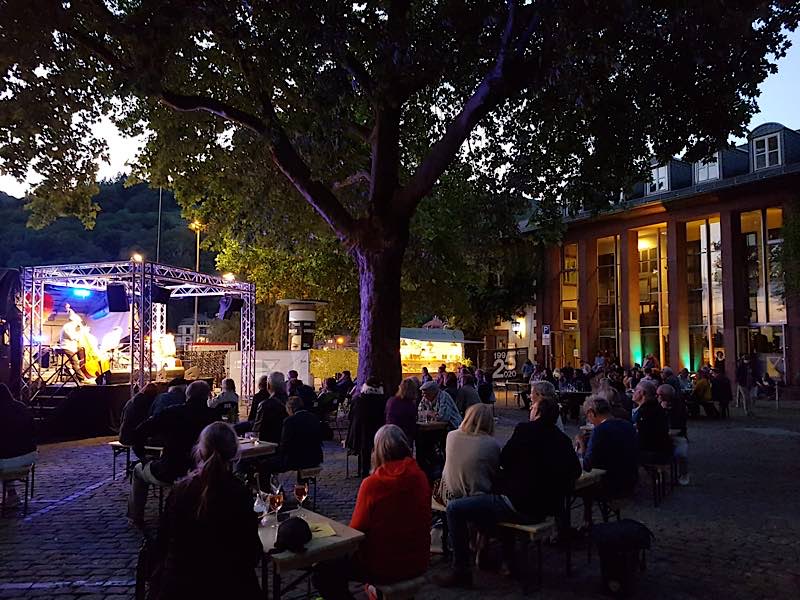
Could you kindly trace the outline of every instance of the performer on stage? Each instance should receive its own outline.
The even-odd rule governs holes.
[[[76,378],[78,383],[84,383],[87,379],[83,372],[80,360],[79,353],[81,348],[80,342],[83,338],[83,323],[81,317],[71,309],[70,305],[66,304],[66,309],[68,313],[68,320],[61,329],[60,338],[60,346],[70,363],[73,373]]]

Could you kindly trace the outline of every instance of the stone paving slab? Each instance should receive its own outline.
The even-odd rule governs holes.
[[[622,515],[645,522],[657,536],[645,572],[639,575],[638,598],[700,599],[709,597],[791,599],[800,598],[800,507],[797,459],[800,448],[800,408],[760,408],[757,418],[734,417],[726,421],[693,420],[690,424],[692,486],[677,489],[654,509],[645,477],[633,503]],[[26,516],[16,513],[0,520],[0,598],[113,599],[132,598],[136,558],[142,535],[128,527],[124,515],[129,485],[118,470],[116,481],[111,479],[111,451],[107,444],[111,437],[41,446],[36,476],[36,495]],[[538,598],[597,598],[600,579],[597,553],[589,564],[584,546],[575,547],[572,579],[564,578],[564,553],[556,547],[544,547],[544,585]],[[356,477],[345,478],[345,455],[340,444],[326,443],[324,470],[319,480],[318,512],[346,522],[351,516],[359,481]],[[432,600],[522,598],[519,583],[490,572],[480,572],[474,590],[443,590],[431,584],[425,587],[418,597]],[[527,416],[522,410],[499,408],[498,439],[505,442],[517,422]],[[157,520],[157,501],[149,501],[147,520],[153,527]],[[443,568],[441,557],[434,557],[431,573]],[[580,523],[580,513],[574,512],[573,523]]]

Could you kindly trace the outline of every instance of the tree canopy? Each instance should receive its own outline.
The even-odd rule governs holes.
[[[687,148],[690,157],[706,155],[744,128],[754,110],[759,83],[772,71],[788,45],[784,29],[796,27],[800,7],[793,1],[675,3],[577,0],[496,2],[485,0],[322,2],[203,0],[5,0],[0,18],[0,63],[5,85],[0,95],[0,159],[4,171],[21,178],[31,166],[46,176],[30,202],[43,219],[69,212],[90,223],[97,211],[89,199],[94,181],[95,157],[105,150],[90,128],[105,113],[131,132],[148,131],[148,141],[139,161],[140,172],[156,185],[167,184],[185,207],[196,206],[257,235],[301,245],[318,243],[317,217],[355,261],[359,277],[361,378],[372,372],[396,384],[400,370],[398,350],[402,265],[411,238],[425,229],[416,219],[427,203],[440,204],[466,180],[504,198],[505,223],[524,213],[524,205],[535,198],[542,215],[552,216],[558,203],[601,205],[643,172],[652,156],[665,157]],[[239,199],[232,219],[226,208],[233,198]]]

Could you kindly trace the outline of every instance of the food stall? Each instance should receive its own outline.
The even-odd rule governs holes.
[[[464,344],[471,342],[466,340],[461,330],[425,328],[401,328],[400,349],[403,377],[419,376],[423,367],[427,367],[430,373],[435,376],[439,366],[444,363],[449,371],[454,371],[464,362]]]

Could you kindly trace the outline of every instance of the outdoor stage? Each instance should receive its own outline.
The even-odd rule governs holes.
[[[40,439],[72,439],[118,433],[123,404],[148,383],[154,382],[166,389],[168,380],[184,374],[185,365],[177,355],[173,333],[167,332],[167,308],[171,299],[217,297],[221,300],[218,318],[228,319],[237,311],[240,318],[241,375],[237,385],[241,399],[249,400],[254,392],[255,332],[255,292],[253,284],[227,276],[213,275],[146,261],[138,254],[129,261],[28,267],[22,269],[22,293],[17,295],[17,307],[22,318],[21,372],[9,385],[32,408],[37,419]],[[218,372],[203,372],[203,366],[193,365],[186,373],[187,378],[213,380],[223,376]]]
[[[130,395],[130,387],[127,382],[122,384],[77,386],[73,385],[52,385],[45,388],[36,396],[34,408],[39,418],[37,424],[37,440],[42,441],[50,441],[87,438],[117,434],[121,421],[122,410]]]

